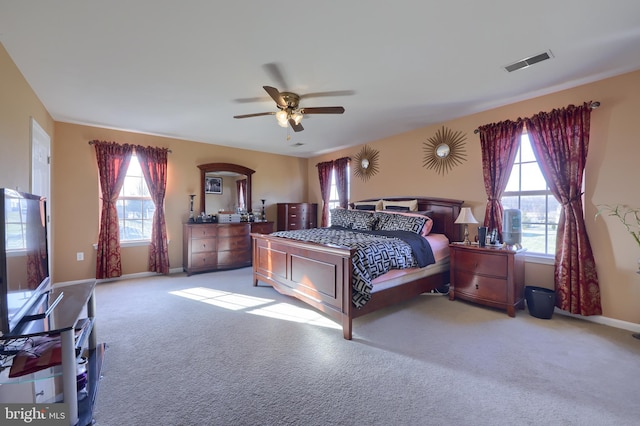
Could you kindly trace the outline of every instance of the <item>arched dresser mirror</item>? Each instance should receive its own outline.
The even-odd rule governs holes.
[[[252,211],[252,176],[255,171],[246,167],[240,165],[229,163],[209,163],[198,166],[201,173],[200,212],[204,212],[207,214],[215,214],[222,210],[226,211],[235,209],[243,204],[248,213]],[[237,181],[247,180],[243,191],[245,199],[243,203],[238,198]]]

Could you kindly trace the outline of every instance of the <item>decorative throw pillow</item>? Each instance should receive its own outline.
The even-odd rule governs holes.
[[[425,211],[408,212],[400,211],[393,211],[389,210],[385,212],[388,213],[388,216],[394,215],[398,215],[418,217],[424,217],[427,219],[423,228],[420,234],[425,237],[431,232],[433,225],[433,221],[430,216],[434,213],[431,210]]]
[[[417,199],[413,199],[415,200],[399,201],[383,200],[383,210],[388,210],[390,205],[391,206],[409,207],[409,211],[417,211],[418,207]]]
[[[331,226],[341,226],[347,228],[351,228],[351,223],[350,219],[349,210],[342,208],[335,208],[330,210],[331,218]]]
[[[427,216],[413,215],[409,215],[377,212],[376,215],[379,218],[375,229],[387,231],[407,231],[419,234],[421,234],[425,224],[430,220]]]
[[[361,230],[366,231],[373,230],[377,221],[377,217],[372,213],[368,212],[364,213],[365,214],[358,214],[353,216],[352,220],[351,228],[355,230]]]

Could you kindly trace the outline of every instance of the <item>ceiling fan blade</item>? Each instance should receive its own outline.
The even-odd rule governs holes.
[[[305,98],[318,97],[323,97],[346,96],[350,96],[355,95],[355,91],[351,90],[339,90],[337,91],[316,92],[299,95],[301,99]]]
[[[271,101],[271,97],[266,96],[262,96],[262,97],[239,98],[234,99],[233,101],[237,103],[247,103],[264,102]]]
[[[264,89],[271,97],[277,104],[279,106],[283,108],[287,108],[287,105],[280,93],[276,88],[269,86],[263,86]]]
[[[288,121],[292,128],[295,132],[299,132],[305,129],[303,127],[301,124],[297,124],[291,117]]]
[[[340,106],[334,106],[332,107],[318,107],[302,108],[301,111],[304,114],[341,114],[345,111],[344,107]]]
[[[232,118],[234,118],[238,119],[254,117],[261,116],[269,115],[273,115],[276,113],[274,112],[263,112],[261,113],[257,113],[241,115],[237,115]]]
[[[281,70],[280,66],[276,63],[268,63],[263,65],[263,66],[266,71],[270,76],[277,84],[277,85],[287,91],[288,86]]]

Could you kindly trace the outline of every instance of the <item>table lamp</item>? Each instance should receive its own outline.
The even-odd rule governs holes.
[[[470,245],[471,243],[468,237],[469,234],[468,229],[468,224],[477,224],[478,222],[473,215],[471,211],[471,208],[467,207],[463,207],[460,212],[460,213],[454,223],[459,224],[464,224],[464,240],[463,244]]]

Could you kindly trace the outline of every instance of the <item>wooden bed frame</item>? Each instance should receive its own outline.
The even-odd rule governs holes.
[[[369,313],[410,299],[420,294],[441,287],[449,282],[449,270],[377,291],[374,286],[371,299],[361,308],[356,308],[352,302],[352,250],[345,247],[326,245],[298,241],[262,234],[252,234],[253,246],[253,285],[257,286],[259,281],[269,284],[280,293],[295,297],[342,323],[344,339],[352,339],[352,320]],[[452,241],[461,241],[462,232],[459,225],[453,224],[460,211],[463,201],[450,199],[415,197],[386,197],[385,200],[402,201],[418,199],[418,211],[430,211],[433,222],[432,233],[444,234]],[[368,199],[363,201],[375,201],[379,199]]]

